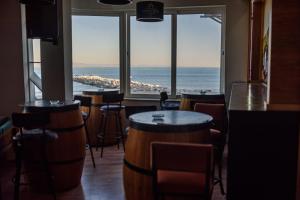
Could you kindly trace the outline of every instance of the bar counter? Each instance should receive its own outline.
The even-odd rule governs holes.
[[[229,104],[229,130],[228,153],[227,195],[227,200],[264,200],[268,199],[277,200],[295,200],[296,196],[298,163],[298,152],[300,116],[300,112],[296,111],[283,111],[269,110],[266,103],[267,97],[267,87],[263,84],[237,83],[232,86],[231,96]]]

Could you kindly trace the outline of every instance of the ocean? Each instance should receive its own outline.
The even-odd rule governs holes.
[[[178,93],[185,92],[200,92],[200,90],[210,90],[213,92],[218,92],[220,85],[220,68],[204,67],[177,67],[177,82],[176,87]],[[130,74],[131,81],[136,81],[142,83],[154,85],[169,89],[170,91],[171,85],[171,69],[166,67],[132,67]],[[104,78],[115,79],[119,80],[119,68],[115,67],[73,67],[73,75],[76,76],[90,76],[90,75],[103,77]],[[76,94],[80,93],[84,90],[91,89],[97,89],[97,87],[85,84],[73,82],[73,93]],[[40,68],[36,66],[35,71],[40,76]],[[133,89],[131,92],[134,93]]]

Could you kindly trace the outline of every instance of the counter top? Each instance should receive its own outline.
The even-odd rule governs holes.
[[[230,99],[229,106],[229,111],[267,111],[267,88],[265,84],[261,83],[233,83],[232,86]]]

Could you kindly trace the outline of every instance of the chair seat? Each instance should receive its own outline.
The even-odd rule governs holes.
[[[117,105],[113,104],[109,104],[111,105],[106,106],[108,105],[101,106],[100,109],[102,111],[108,111],[106,110],[113,111],[120,111],[126,107],[124,106]]]
[[[172,101],[174,102],[170,101],[165,101],[167,102],[163,102],[161,105],[162,110],[179,110],[180,104],[180,102],[176,102]]]
[[[167,194],[196,194],[201,195],[199,194],[204,194],[205,190],[205,174],[201,173],[189,172],[183,172],[164,170],[158,170],[157,173],[157,184],[158,192],[164,193]]]
[[[23,130],[23,140],[40,139],[43,135],[42,129],[34,129],[26,130],[27,129]],[[44,131],[46,132],[45,134],[47,141],[52,141],[57,139],[58,137],[57,133],[53,132],[49,130]],[[21,135],[19,131],[13,139],[16,141],[22,140],[21,139]]]

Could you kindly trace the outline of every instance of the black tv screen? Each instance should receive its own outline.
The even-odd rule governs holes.
[[[38,38],[45,41],[51,41],[56,43],[58,38],[59,31],[58,30],[57,4],[26,4],[26,17],[27,37],[30,38]]]

